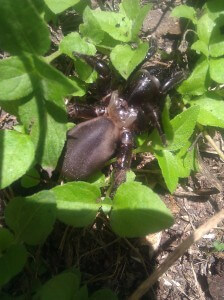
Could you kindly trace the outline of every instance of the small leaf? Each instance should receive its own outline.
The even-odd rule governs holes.
[[[177,186],[178,182],[178,174],[177,169],[178,171],[178,164],[177,164],[175,156],[170,151],[166,150],[161,150],[163,151],[156,151],[155,154],[162,172],[163,177],[168,188],[171,193],[173,193],[175,190]]]
[[[83,20],[84,24],[82,24],[79,26],[79,30],[81,34],[91,40],[95,45],[100,44],[104,37],[104,30],[103,32],[98,22],[95,17],[94,12],[93,10],[92,10],[87,6],[83,14]]]
[[[210,40],[209,48],[209,52],[212,57],[218,57],[224,55],[224,37],[223,32],[224,22],[223,18],[224,16],[220,17],[220,18],[216,20],[214,29],[213,29]]]
[[[14,237],[13,235],[8,229],[0,227],[0,256],[1,258],[1,253],[11,246],[12,245],[14,241]]]
[[[196,12],[194,8],[186,5],[179,5],[172,10],[171,15],[171,16],[181,18],[185,18],[189,19],[195,24],[197,23],[196,14]]]
[[[219,0],[209,0],[205,2],[205,7],[207,10],[207,12],[210,18],[213,20],[217,19],[219,16],[224,14],[224,2]]]
[[[30,170],[21,178],[21,186],[22,186],[26,188],[34,187],[35,186],[39,184],[40,182],[40,175],[36,169],[34,168]]]
[[[111,61],[114,66],[122,76],[126,79],[127,79],[134,70],[142,61],[145,57],[148,51],[149,47],[147,43],[141,43],[138,48],[134,50],[128,45],[119,45],[114,48],[111,53],[110,56]]]
[[[219,83],[224,83],[224,58],[220,58],[218,59],[210,59],[210,75],[213,80]]]
[[[188,141],[192,134],[194,130],[196,124],[200,109],[199,106],[195,106],[186,110],[179,114],[173,119],[171,120],[171,124],[173,129],[173,133],[174,135],[173,140],[167,149],[170,150],[176,150],[181,148],[188,143]]]
[[[32,92],[33,88],[31,80],[33,69],[27,69],[24,65],[22,61],[19,57],[11,57],[9,58],[0,60],[0,100],[16,100],[26,96]]]
[[[202,95],[206,90],[206,79],[208,72],[208,66],[209,68],[208,60],[204,58],[200,58],[196,66],[191,74],[187,80],[183,81],[183,82],[179,87],[178,89],[177,89],[179,93],[183,94],[196,95]]]
[[[76,227],[82,227],[86,226],[90,224],[95,220],[96,214],[99,209],[101,205],[99,199],[101,195],[100,190],[96,186],[89,183],[83,182],[70,182],[62,186],[58,186],[53,189],[56,198],[57,206],[57,215],[59,220],[69,225]]]
[[[181,178],[185,178],[190,176],[191,170],[195,170],[195,149],[190,149],[191,145],[191,144],[189,141],[187,145],[180,149],[180,150],[175,156],[178,166],[178,176]]]
[[[0,256],[0,287],[5,284],[9,282],[12,278],[20,272],[21,272],[26,262],[27,258],[27,253],[25,247],[22,245],[12,245],[12,246],[8,248],[4,254]]]
[[[197,31],[199,39],[206,43],[205,44],[209,45],[210,38],[214,27],[215,25],[214,21],[207,15],[209,14],[205,14],[198,20],[197,27]]]
[[[96,51],[96,49],[94,45],[90,43],[89,43],[83,39],[81,37],[78,32],[72,32],[63,38],[60,43],[59,48],[61,52],[69,56],[74,59],[73,51],[77,51],[76,52],[88,55],[95,55]]]
[[[160,199],[152,190],[145,186],[144,186],[137,182],[129,182],[121,185],[118,189],[115,195],[114,200],[113,208],[111,214],[111,227],[118,235],[128,237],[138,237],[143,236],[149,233],[153,233],[159,231],[172,225],[173,220],[172,216],[170,212],[165,205]]]
[[[1,157],[0,174],[0,189],[1,189],[9,185],[16,180],[22,176],[30,167],[34,161],[34,146],[29,136],[12,130],[0,130],[0,153]]]
[[[55,276],[46,283],[43,286],[37,294],[35,299],[44,299],[48,300],[59,299],[68,300],[75,299],[73,297],[76,291],[78,290],[79,286],[79,279],[74,273],[70,272],[65,272]]]
[[[49,32],[47,26],[38,14],[36,10],[29,0],[21,0],[17,1],[13,0],[0,0],[0,41],[1,49],[9,52],[14,55],[21,54],[25,51],[26,52],[33,53],[39,55],[43,55],[48,51],[50,44]]]
[[[200,111],[199,113],[197,122],[205,126],[214,126],[224,128],[224,103],[223,98],[218,96],[214,93],[208,93],[194,101],[190,101],[190,105],[195,105],[200,107]]]
[[[56,216],[56,205],[54,195],[51,191],[42,191],[29,197],[19,197],[13,198],[7,206],[5,212],[5,218],[7,225],[14,231],[17,240],[26,242],[28,244],[32,245],[36,245],[42,243],[52,231]]]
[[[195,50],[196,51],[200,54],[201,53],[205,55],[207,58],[209,55],[209,51],[208,46],[205,42],[201,40],[197,40],[196,42],[192,44],[191,49]]]
[[[124,42],[128,42],[131,40],[131,36],[132,24],[131,20],[127,18],[125,14],[113,12],[103,11],[97,9],[93,11],[92,10],[92,14],[95,19],[100,27],[102,31],[106,32],[107,33],[113,38],[116,40]]]
[[[118,298],[111,290],[104,288],[106,289],[102,289],[98,290],[92,294],[89,298],[89,300],[106,300],[104,299],[111,300],[118,300]]]
[[[58,0],[45,0],[45,2],[51,11],[55,13],[56,14],[58,14],[62,12],[72,6],[80,2],[80,0],[62,0],[64,1]]]

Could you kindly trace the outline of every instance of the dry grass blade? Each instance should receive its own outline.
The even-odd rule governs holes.
[[[222,210],[209,219],[197,229],[186,239],[175,249],[157,269],[153,272],[151,276],[143,282],[129,298],[129,300],[137,300],[141,298],[153,285],[158,279],[160,277],[174,264],[176,260],[177,260],[184,254],[186,250],[190,248],[192,244],[196,242],[204,235],[212,229],[216,227],[224,218],[224,209],[222,209]]]

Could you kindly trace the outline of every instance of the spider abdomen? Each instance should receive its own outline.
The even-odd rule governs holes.
[[[76,180],[85,179],[97,170],[100,170],[104,165],[106,161],[110,159],[116,150],[120,135],[119,129],[115,125],[113,121],[109,118],[105,117],[99,117],[92,120],[86,121],[77,125],[77,126],[69,131],[67,137],[67,141],[65,147],[65,153],[63,158],[62,167],[62,175],[67,178],[72,180]]]

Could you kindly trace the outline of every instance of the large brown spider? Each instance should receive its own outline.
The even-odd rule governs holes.
[[[62,175],[70,180],[84,180],[96,171],[102,169],[106,162],[116,154],[117,160],[115,165],[114,180],[114,185],[117,186],[124,181],[126,172],[130,167],[132,159],[133,139],[133,134],[149,129],[149,124],[157,129],[163,143],[166,143],[164,132],[161,122],[161,112],[166,93],[183,79],[183,72],[179,72],[167,80],[161,81],[161,69],[155,67],[147,70],[143,69],[135,71],[127,82],[123,91],[114,90],[101,100],[98,105],[75,104],[70,114],[71,119],[81,119],[86,120],[67,132],[67,140],[61,162],[62,165],[61,170]],[[111,71],[105,62],[94,57],[76,53],[73,54],[84,60],[89,64],[96,69],[101,79],[106,78],[105,83],[110,79]]]

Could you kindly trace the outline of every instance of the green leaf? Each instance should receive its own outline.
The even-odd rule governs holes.
[[[79,30],[81,34],[89,39],[95,44],[101,44],[99,43],[103,40],[104,36],[105,33],[101,30],[101,28],[96,19],[94,13],[94,11],[92,10],[87,6],[83,14],[83,20],[84,24],[82,24],[79,26]]]
[[[152,190],[138,182],[129,182],[121,185],[118,189],[116,193],[114,198],[114,202],[110,220],[112,229],[120,236],[133,237],[138,237],[143,236],[149,233],[153,233],[159,231],[172,225],[173,221],[172,215],[165,205],[160,199]]]
[[[192,44],[191,49],[195,50],[196,51],[200,54],[201,53],[205,55],[207,58],[209,55],[209,51],[208,46],[205,42],[201,40],[197,40],[196,42]]]
[[[76,71],[80,79],[88,83],[90,83],[94,82],[97,78],[97,73],[85,62],[77,57],[74,57],[73,52],[74,51],[84,54],[93,56],[96,52],[96,49],[94,45],[85,41],[77,32],[73,32],[66,36],[61,42],[59,46],[61,52],[66,54],[75,60],[75,65]]]
[[[4,228],[1,227],[0,230],[0,258],[2,253],[3,252],[12,245],[14,241],[14,237],[10,231],[8,229]]]
[[[183,81],[183,82],[179,87],[178,89],[177,89],[179,93],[183,94],[196,95],[202,95],[206,90],[206,79],[208,71],[209,63],[208,65],[208,60],[205,58],[200,58],[196,66],[191,74],[187,80]]]
[[[210,40],[209,48],[209,52],[212,57],[218,57],[224,55],[224,37],[223,32],[224,22],[223,18],[224,16],[222,16],[222,18],[217,19],[215,23],[215,26],[212,32]]]
[[[171,15],[171,16],[181,18],[185,18],[189,19],[195,24],[197,23],[196,14],[196,12],[194,8],[186,5],[179,5],[172,10]]]
[[[88,293],[88,289],[86,285],[85,285],[81,287],[80,288],[80,289],[75,292],[73,296],[72,300],[89,300]]]
[[[89,298],[89,300],[106,300],[104,299],[111,300],[118,300],[118,297],[110,290],[105,288],[105,289],[98,290],[92,294]]]
[[[17,197],[12,199],[7,206],[5,212],[5,216],[6,224],[15,232],[15,236],[17,240],[26,242],[28,244],[32,245],[36,245],[44,242],[47,237],[50,233],[52,231],[56,216],[56,206],[54,194],[50,191],[42,191],[38,193],[28,197]]]
[[[205,126],[215,126],[219,127],[224,128],[224,102],[222,97],[220,97],[213,93],[208,93],[194,101],[190,101],[190,105],[195,105],[200,107],[200,111],[199,113],[197,122]]]
[[[0,157],[1,155],[0,164],[0,189],[1,189],[9,185],[16,180],[22,176],[31,166],[34,160],[34,146],[29,136],[12,130],[0,130]]]
[[[31,93],[33,89],[31,80],[33,69],[29,67],[29,69],[25,67],[22,61],[19,57],[11,57],[9,58],[0,60],[0,100],[16,100],[22,97],[26,96]]]
[[[116,40],[124,42],[129,42],[131,39],[132,22],[130,19],[129,20],[125,14],[114,12],[102,11],[98,9],[97,9],[93,11],[92,10],[92,15],[95,19],[100,27],[102,31],[107,33],[113,38]]]
[[[101,194],[99,188],[89,183],[83,182],[70,182],[62,186],[58,186],[53,189],[54,194],[56,198],[57,206],[57,216],[59,220],[69,225],[76,227],[82,227],[86,226],[90,224],[95,220],[96,214],[99,209],[101,205],[100,198]]]
[[[61,52],[69,56],[74,59],[73,51],[77,51],[76,52],[88,55],[95,55],[96,53],[96,49],[94,45],[88,42],[81,38],[81,36],[76,32],[72,32],[63,38],[60,43],[59,48]]]
[[[171,120],[171,124],[173,129],[173,140],[167,149],[170,150],[176,150],[181,148],[188,143],[188,141],[192,134],[194,130],[196,124],[200,109],[199,106],[194,106],[184,111],[176,116],[175,118]]]
[[[215,81],[219,83],[224,83],[224,58],[220,58],[218,59],[210,59],[210,68],[209,70],[211,78]]]
[[[65,272],[55,276],[46,283],[44,285],[37,294],[34,298],[39,299],[53,300],[57,299],[70,300],[74,299],[73,297],[76,291],[78,290],[79,286],[79,279],[74,273],[70,272]]]
[[[33,53],[39,55],[43,55],[48,51],[50,44],[49,32],[47,26],[38,14],[36,10],[33,6],[30,1],[26,0],[21,0],[17,1],[13,0],[0,0],[0,45],[1,49],[9,52],[14,55],[21,54],[25,51],[26,52]]]
[[[120,5],[120,12],[124,14],[130,19],[132,20],[132,39],[135,40],[138,36],[138,34],[142,26],[143,22],[145,18],[152,6],[151,4],[148,4],[141,7],[139,1],[140,0],[123,0],[121,4]]]
[[[111,61],[114,66],[122,76],[126,79],[127,79],[134,70],[142,61],[145,57],[147,53],[149,48],[148,43],[141,43],[138,48],[134,50],[128,45],[119,45],[114,48],[111,53],[110,56]]]
[[[224,251],[224,243],[218,242],[220,241],[216,241],[213,243],[213,247],[214,247],[216,251],[220,252]]]
[[[26,188],[34,187],[35,186],[39,184],[40,182],[40,175],[36,169],[34,168],[33,168],[27,172],[21,179],[21,186],[25,187]]]
[[[44,0],[47,5],[51,11],[55,13],[56,14],[58,14],[62,12],[72,6],[80,2],[80,0],[62,0],[64,1],[58,0]]]
[[[209,44],[210,39],[214,26],[215,26],[215,22],[207,15],[209,14],[205,14],[198,20],[197,27],[197,31],[199,39],[206,43],[208,46]]]
[[[27,253],[25,247],[22,245],[12,245],[12,246],[8,248],[4,254],[0,256],[0,286],[1,286],[7,283],[16,275],[20,272],[21,272],[26,262],[27,258]]]
[[[178,166],[178,176],[181,178],[186,178],[190,176],[191,170],[195,170],[195,149],[190,149],[191,144],[189,141],[187,145],[180,149],[180,150],[175,156]]]
[[[166,150],[162,150],[160,151],[156,151],[155,154],[162,172],[165,182],[170,192],[173,193],[175,190],[177,186],[178,182],[178,171],[177,173],[178,168],[178,164],[177,164],[175,156],[170,151]]]
[[[209,16],[212,20],[214,20],[224,14],[224,2],[219,0],[209,0],[205,2],[205,7]]]

